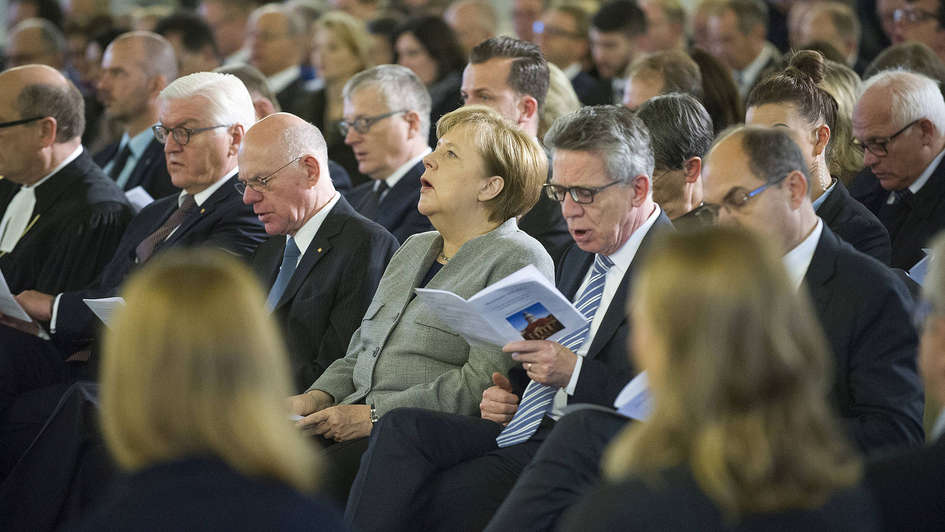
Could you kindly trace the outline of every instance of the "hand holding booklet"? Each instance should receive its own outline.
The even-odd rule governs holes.
[[[470,344],[503,345],[511,341],[539,339],[558,340],[586,325],[587,320],[557,288],[532,265],[528,266],[485,288],[467,300],[453,293],[443,290],[416,288],[418,299],[435,310],[440,320],[466,339]]]

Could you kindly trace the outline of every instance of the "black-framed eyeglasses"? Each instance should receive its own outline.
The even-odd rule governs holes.
[[[562,203],[569,194],[574,202],[580,204],[588,204],[593,203],[596,195],[603,190],[615,185],[624,183],[620,181],[614,181],[603,186],[597,187],[585,187],[581,186],[569,187],[549,183],[543,185],[544,191],[549,198]]]
[[[203,132],[219,128],[229,127],[233,124],[225,124],[217,125],[201,128],[187,128],[179,126],[173,128],[169,128],[161,124],[155,124],[152,129],[155,139],[162,144],[165,144],[168,138],[171,137],[180,145],[187,145],[192,136]]]
[[[240,195],[244,194],[246,189],[249,188],[257,192],[263,192],[268,190],[268,185],[275,177],[278,172],[301,159],[305,155],[300,155],[283,165],[273,172],[268,175],[244,181],[238,180],[234,183],[234,187]]]
[[[46,116],[36,116],[34,117],[5,122],[0,122],[0,129],[12,127],[24,124],[29,123],[43,119]]]
[[[883,157],[888,155],[888,144],[915,124],[919,123],[922,119],[921,118],[911,122],[898,131],[887,137],[883,138],[866,141],[861,141],[855,137],[852,142],[854,146],[861,150],[867,150],[877,157]]]
[[[342,120],[338,125],[340,131],[342,135],[346,136],[351,128],[359,134],[366,134],[374,124],[386,118],[399,114],[409,112],[405,109],[402,109],[378,115],[364,117],[360,117],[350,121],[346,120]]]
[[[723,207],[734,210],[740,209],[767,189],[778,184],[790,174],[786,174],[772,181],[767,182],[762,185],[751,190],[746,190],[742,187],[736,187],[729,191],[722,200],[721,204],[704,203],[702,208],[711,211],[712,215],[717,217],[719,212]]]
[[[938,19],[938,15],[933,12],[919,8],[912,7],[896,9],[893,13],[893,21],[899,23],[916,24],[931,19]]]

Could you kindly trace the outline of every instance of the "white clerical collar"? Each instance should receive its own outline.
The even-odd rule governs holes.
[[[333,197],[314,215],[298,229],[293,237],[297,246],[300,251],[300,260],[315,237],[318,231],[329,213],[340,200],[341,196],[338,192],[335,192]],[[290,238],[287,234],[286,239]]]
[[[422,153],[406,162],[406,163],[397,168],[392,174],[384,179],[385,182],[389,189],[392,189],[402,177],[428,154],[432,152],[432,148],[426,147]],[[376,190],[378,185],[376,182],[373,188]]]
[[[194,194],[194,200],[197,206],[202,206],[205,201],[225,183],[232,177],[238,173],[238,167],[237,167],[216,182],[200,192]],[[179,206],[182,205],[184,196],[187,194],[183,189],[179,195],[178,202]]]
[[[809,235],[790,251],[783,256],[782,260],[792,285],[795,289],[799,288],[807,272],[823,230],[823,223],[819,217],[817,217],[817,223]]]
[[[628,269],[641,245],[643,240],[658,218],[662,211],[659,206],[654,204],[654,208],[652,213],[648,217],[641,226],[636,229],[622,246],[615,252],[608,256],[614,264],[610,269],[617,268],[620,274],[621,280]]]
[[[277,94],[287,87],[300,76],[300,68],[298,65],[294,65],[269,77],[267,81],[273,93]]]
[[[30,185],[22,185],[23,189],[35,188],[47,181],[66,166],[75,160],[83,151],[81,143],[75,150],[47,174],[38,181]]]

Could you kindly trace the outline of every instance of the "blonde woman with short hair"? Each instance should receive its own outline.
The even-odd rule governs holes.
[[[830,366],[827,343],[805,295],[795,293],[777,252],[759,238],[733,228],[673,234],[661,247],[653,250],[637,279],[629,306],[633,321],[632,348],[638,366],[646,370],[654,407],[648,421],[628,425],[612,442],[603,459],[603,469],[611,484],[586,497],[568,516],[566,530],[783,530],[826,531],[878,529],[871,501],[860,486],[861,462],[842,432],[843,424],[828,405]]]
[[[342,530],[336,512],[300,494],[313,492],[318,476],[318,456],[311,444],[291,425],[284,398],[291,388],[285,351],[272,319],[265,310],[264,294],[251,273],[236,259],[223,252],[207,250],[169,251],[129,278],[123,293],[127,302],[106,334],[101,372],[101,423],[108,450],[128,476],[80,528],[86,530]]]

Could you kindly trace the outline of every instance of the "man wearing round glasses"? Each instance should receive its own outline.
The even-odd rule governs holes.
[[[923,251],[932,235],[945,226],[945,169],[941,164],[945,146],[945,102],[936,82],[920,74],[902,71],[886,71],[872,77],[864,83],[863,91],[854,109],[853,124],[854,143],[864,149],[864,163],[867,168],[855,178],[850,188],[851,195],[867,206],[888,229],[892,245],[891,266],[909,269],[926,255]]]
[[[409,235],[433,229],[430,221],[417,210],[420,194],[420,177],[425,170],[421,159],[431,151],[428,145],[431,101],[425,86],[409,69],[396,65],[383,65],[358,73],[348,81],[344,88],[344,117],[339,126],[358,163],[358,170],[371,178],[370,182],[361,184],[351,191],[347,199],[364,216],[383,225],[402,243]]]
[[[800,290],[806,285],[834,356],[835,365],[831,392],[838,412],[846,421],[851,438],[863,452],[869,453],[890,447],[915,445],[922,442],[923,395],[916,369],[917,338],[910,319],[911,296],[900,278],[880,262],[858,251],[835,235],[815,213],[808,192],[808,170],[800,149],[783,128],[740,128],[721,138],[709,152],[704,168],[705,204],[717,211],[720,223],[742,226],[760,233],[784,253],[783,260],[789,280]]]

